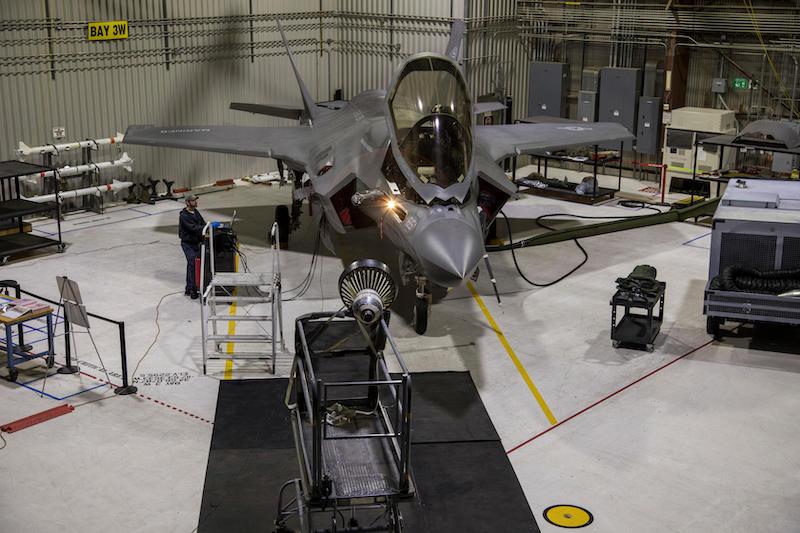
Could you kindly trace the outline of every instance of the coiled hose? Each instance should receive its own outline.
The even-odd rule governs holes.
[[[800,269],[788,270],[780,270],[763,272],[756,269],[739,266],[729,266],[723,269],[720,278],[720,285],[723,290],[732,291],[757,293],[780,294],[794,290],[800,289]]]

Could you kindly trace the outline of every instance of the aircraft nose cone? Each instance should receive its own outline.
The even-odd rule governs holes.
[[[446,218],[431,223],[421,232],[416,242],[416,251],[425,274],[433,283],[445,287],[452,287],[459,284],[474,271],[483,254],[484,250],[482,234],[479,229],[462,220],[454,218]]]

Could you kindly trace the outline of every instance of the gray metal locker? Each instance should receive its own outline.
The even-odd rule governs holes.
[[[604,67],[601,72],[600,83],[600,92],[598,116],[598,122],[614,122],[619,123],[626,127],[631,133],[636,134],[637,128],[639,91],[641,86],[642,77],[641,68],[620,68]],[[626,150],[631,149],[632,143],[628,140],[624,146]],[[613,148],[613,146],[606,146],[606,148]]]
[[[587,68],[582,71],[581,82],[581,91],[588,91],[597,92],[599,89],[600,69],[591,69]]]
[[[661,146],[661,119],[662,115],[661,104],[661,98],[649,96],[641,96],[639,102],[636,147],[637,152],[645,154],[655,154],[659,153]]]
[[[566,117],[567,111],[567,98],[570,82],[570,76],[569,65],[565,63],[543,62],[530,62],[528,105],[528,116],[543,116]]]
[[[653,61],[646,64],[643,76],[642,96],[662,96],[664,92],[665,78],[665,69],[657,62]]]
[[[597,92],[593,91],[587,91],[583,90],[579,92],[577,120],[583,122],[597,122],[598,102]]]

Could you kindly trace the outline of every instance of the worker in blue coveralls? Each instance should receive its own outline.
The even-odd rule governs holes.
[[[179,237],[181,241],[181,246],[187,260],[185,294],[193,299],[197,299],[199,295],[197,280],[195,278],[195,260],[200,257],[201,244],[203,237],[203,230],[206,223],[199,211],[197,210],[198,200],[197,196],[188,192],[184,197],[186,206],[180,213],[179,224]]]

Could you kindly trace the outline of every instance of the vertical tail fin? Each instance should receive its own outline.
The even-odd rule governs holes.
[[[289,46],[283,29],[278,19],[276,19],[277,26],[281,35],[282,40],[287,51],[290,62],[299,86],[306,114],[312,122],[318,115],[318,112],[316,102],[312,99],[308,90],[300,75],[295,63],[293,55]]]
[[[448,42],[445,54],[450,57],[453,61],[458,61],[458,57],[466,27],[464,20],[458,19],[453,21],[450,38]]]

